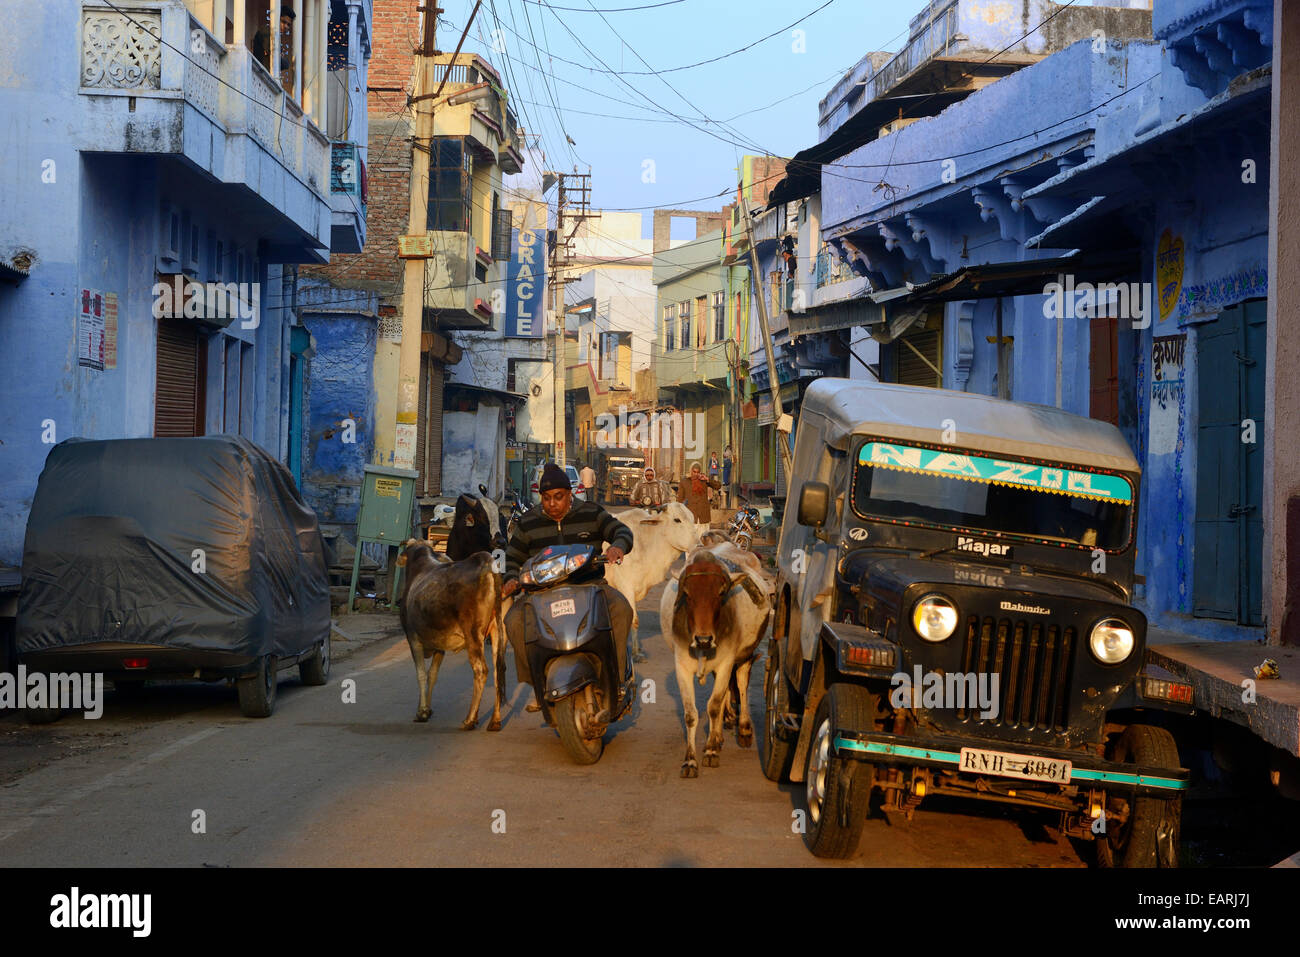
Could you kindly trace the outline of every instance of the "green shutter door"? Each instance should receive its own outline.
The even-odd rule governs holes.
[[[1261,299],[1243,303],[1245,359],[1240,366],[1244,380],[1242,392],[1244,403],[1244,416],[1255,423],[1255,443],[1240,443],[1245,494],[1241,504],[1246,510],[1240,514],[1242,560],[1242,579],[1240,589],[1243,612],[1239,620],[1244,624],[1258,626],[1263,624],[1262,592],[1263,535],[1263,491],[1262,486],[1264,449],[1266,338],[1266,300]]]
[[[1262,485],[1264,396],[1265,302],[1259,299],[1226,309],[1215,322],[1200,326],[1197,334],[1198,412],[1197,487],[1194,550],[1193,611],[1196,616],[1226,619],[1250,625],[1262,625]],[[1243,420],[1255,422],[1255,443],[1243,442]]]

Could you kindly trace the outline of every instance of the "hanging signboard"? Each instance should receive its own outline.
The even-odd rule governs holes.
[[[528,226],[526,216],[523,227],[512,230],[511,255],[508,263],[505,296],[505,319],[503,332],[505,337],[542,338],[545,329],[544,302],[546,245],[545,232]]]

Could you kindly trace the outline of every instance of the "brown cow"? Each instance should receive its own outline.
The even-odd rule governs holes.
[[[426,722],[431,714],[431,695],[444,654],[466,649],[474,674],[474,695],[463,729],[475,728],[487,673],[485,642],[491,636],[495,672],[494,677],[495,705],[488,731],[500,731],[505,678],[504,627],[502,619],[500,576],[493,571],[491,554],[481,551],[460,562],[440,563],[428,543],[413,539],[406,541],[397,564],[407,568],[400,615],[417,673],[420,691],[416,722]]]
[[[710,724],[703,762],[706,767],[716,767],[723,740],[723,708],[734,673],[738,696],[738,742],[742,748],[752,745],[753,730],[748,708],[748,683],[754,655],[771,618],[770,587],[758,573],[713,553],[728,546],[696,549],[676,580],[668,583],[661,600],[661,622],[675,654],[677,680],[683,704],[687,749],[681,768],[681,777],[697,777],[696,734],[698,720],[692,676],[703,686],[706,675],[712,671],[715,682],[707,704]]]

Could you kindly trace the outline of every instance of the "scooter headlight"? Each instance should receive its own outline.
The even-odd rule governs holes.
[[[947,598],[938,594],[931,594],[923,597],[915,604],[912,615],[912,623],[917,634],[925,640],[933,642],[943,641],[952,635],[956,628],[958,620],[958,614],[955,605]]]
[[[1093,629],[1090,636],[1090,647],[1095,657],[1104,664],[1117,664],[1127,659],[1132,652],[1135,644],[1133,631],[1120,619],[1107,619],[1098,623]]]
[[[565,573],[565,557],[561,555],[556,556],[536,563],[532,566],[532,575],[536,584],[544,584],[557,578]]]
[[[565,574],[571,574],[584,565],[588,558],[587,554],[579,553],[568,557],[565,566]]]

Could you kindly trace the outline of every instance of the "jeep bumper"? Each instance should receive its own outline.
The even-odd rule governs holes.
[[[927,767],[940,771],[960,772],[973,779],[992,776],[973,772],[961,772],[961,748],[1004,751],[1023,756],[1071,763],[1070,781],[1061,787],[1091,788],[1170,798],[1180,796],[1188,786],[1189,773],[1186,769],[1150,768],[1112,762],[1083,752],[1006,742],[995,739],[958,736],[907,737],[879,732],[858,732],[840,729],[835,732],[833,743],[838,756],[882,765]],[[1026,785],[1051,785],[1050,782],[1026,779]],[[998,775],[995,780],[1014,781],[1015,777]]]

